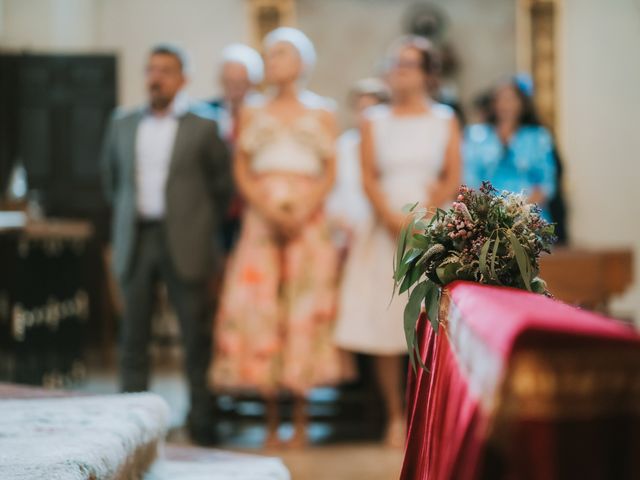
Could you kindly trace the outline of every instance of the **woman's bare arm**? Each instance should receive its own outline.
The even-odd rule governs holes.
[[[235,151],[233,165],[233,174],[236,185],[241,195],[250,206],[270,221],[274,221],[274,212],[269,209],[267,203],[262,200],[256,179],[251,169],[249,156],[241,144],[238,144]],[[241,134],[246,128],[255,112],[251,109],[241,109],[239,117],[238,138],[241,138]]]
[[[324,205],[326,198],[332,189],[336,179],[336,161],[335,144],[337,137],[337,124],[334,114],[328,111],[322,110],[319,113],[320,121],[323,127],[329,134],[330,139],[332,143],[331,147],[331,152],[328,156],[324,158],[324,167],[322,175],[310,193],[308,200],[308,214],[313,214]]]
[[[361,122],[360,131],[361,136],[360,147],[360,151],[362,170],[362,176],[364,189],[376,213],[384,225],[390,230],[392,234],[396,234],[400,229],[405,219],[405,216],[391,208],[388,203],[385,195],[381,188],[379,181],[379,173],[375,164],[375,155],[373,141],[373,136],[371,122],[365,119]]]
[[[437,182],[431,187],[427,201],[429,207],[440,207],[445,203],[454,199],[460,185],[461,179],[462,162],[461,155],[461,136],[459,123],[457,118],[453,117],[450,122],[450,130],[449,137],[445,153],[443,168],[440,176]]]

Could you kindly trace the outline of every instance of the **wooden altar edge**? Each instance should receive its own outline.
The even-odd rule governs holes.
[[[420,354],[429,370],[410,371],[408,387],[408,437],[401,479],[422,480],[528,478],[543,480],[550,478],[572,478],[566,472],[578,473],[575,478],[637,478],[640,471],[640,412],[638,408],[638,374],[628,375],[640,366],[640,335],[626,324],[545,297],[520,290],[456,281],[444,290],[440,306],[440,330],[436,335],[424,313],[417,326]],[[568,403],[578,398],[580,405]],[[557,385],[566,379],[569,385]]]
[[[514,334],[510,349],[499,354],[488,345],[485,338],[463,319],[465,315],[452,297],[450,287],[443,290],[439,312],[442,334],[447,336],[460,371],[468,377],[470,393],[478,399],[482,408],[489,416],[488,428],[490,437],[502,437],[506,426],[515,420],[577,420],[616,415],[629,415],[640,419],[640,337],[634,329],[617,321],[535,294],[507,288],[540,302],[558,305],[567,312],[573,311],[584,318],[610,323],[614,330],[597,337],[586,332],[551,331],[534,323]]]
[[[5,233],[16,233],[29,240],[41,240],[43,239],[50,240],[85,241],[92,237],[94,233],[94,229],[92,225],[89,221],[83,220],[48,218],[40,220],[34,220],[30,219],[23,212],[15,211],[0,211],[0,220],[5,216],[10,217],[8,224],[4,225],[2,221],[0,221],[0,234]],[[16,217],[21,217],[20,222]]]
[[[552,254],[543,256],[540,260],[540,276],[547,281],[550,292],[559,299],[567,303],[582,305],[592,308],[603,307],[613,295],[622,294],[631,284],[634,278],[633,265],[633,254],[631,249],[593,249],[566,247],[560,247],[553,250]]]

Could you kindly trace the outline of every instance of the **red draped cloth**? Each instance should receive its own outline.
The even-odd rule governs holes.
[[[440,328],[436,335],[425,317],[421,318],[417,327],[421,356],[429,371],[410,369],[407,393],[408,415],[408,437],[401,479],[405,480],[492,479],[640,479],[640,336],[625,324],[534,294],[518,290],[458,282],[445,289],[440,308]]]

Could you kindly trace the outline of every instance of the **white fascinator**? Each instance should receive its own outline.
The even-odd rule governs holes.
[[[238,43],[234,43],[225,47],[222,52],[222,64],[229,63],[238,63],[244,66],[247,72],[250,81],[253,85],[257,85],[262,82],[264,75],[264,67],[262,59],[259,53],[252,48],[246,45]]]
[[[286,42],[292,45],[296,50],[300,56],[304,67],[304,75],[308,76],[315,64],[316,60],[316,52],[313,44],[309,38],[301,31],[297,29],[289,27],[281,27],[272,31],[265,36],[263,43],[265,48],[269,48],[274,45],[281,42]]]

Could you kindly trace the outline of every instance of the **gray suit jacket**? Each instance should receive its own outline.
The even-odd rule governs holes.
[[[227,148],[218,135],[217,123],[191,111],[179,118],[166,187],[166,204],[165,221],[169,252],[178,275],[185,281],[201,281],[211,275],[216,261],[220,259],[219,247],[216,242],[217,227],[225,211],[233,189]],[[114,271],[121,280],[127,279],[135,251],[138,215],[136,202],[135,153],[137,128],[144,114],[142,108],[126,113],[115,112],[107,129],[103,147],[103,176],[107,198],[111,201],[113,209],[112,238]]]

